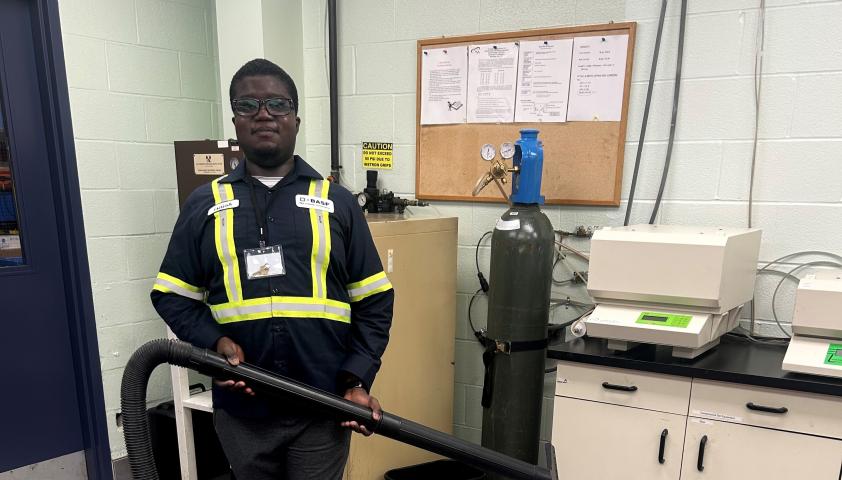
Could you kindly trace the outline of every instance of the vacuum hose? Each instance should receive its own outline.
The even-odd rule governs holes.
[[[233,366],[220,354],[179,341],[162,339],[149,342],[140,347],[131,357],[124,372],[121,390],[124,434],[133,478],[137,480],[158,480],[151,443],[146,408],[146,390],[149,377],[157,365],[165,363],[193,369],[206,375],[244,381],[258,394],[281,398],[339,421],[357,421],[373,432],[413,446],[457,460],[484,470],[522,480],[557,480],[554,450],[547,444],[547,469],[516,459],[385,412],[377,422],[373,420],[372,410],[334,395],[245,363]]]
[[[123,428],[133,480],[157,480],[158,476],[154,459],[147,416],[146,395],[148,381],[152,372],[159,364],[166,363],[182,366],[187,366],[193,348],[189,343],[159,339],[144,344],[130,357],[124,372],[121,388],[121,408],[123,416]]]

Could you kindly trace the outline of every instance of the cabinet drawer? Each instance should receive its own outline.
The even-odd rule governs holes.
[[[687,415],[690,394],[691,380],[687,378],[641,372],[632,370],[579,364],[571,362],[559,361],[555,394],[559,396],[597,401],[611,404],[634,407],[683,415]]]
[[[695,379],[693,383],[689,414],[692,416],[778,429],[842,439],[842,399],[831,396],[703,380]],[[772,408],[778,411],[765,411]]]

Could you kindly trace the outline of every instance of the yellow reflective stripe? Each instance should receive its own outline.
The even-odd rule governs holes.
[[[212,314],[218,323],[227,323],[276,317],[315,318],[321,318],[350,323],[350,305],[346,303],[328,299],[321,299],[306,297],[264,297],[237,302],[231,302],[209,306]]]
[[[346,286],[351,302],[357,302],[372,295],[393,289],[392,285],[383,271],[360,281],[350,284]]]
[[[386,273],[382,271],[374,275],[368,277],[360,281],[349,284],[345,287],[349,290],[353,290],[362,287],[364,287],[372,283],[381,279],[386,278]]]
[[[329,218],[329,212],[322,210],[311,208],[310,213],[311,228],[313,240],[311,256],[311,268],[313,296],[319,298],[327,298],[327,272],[329,264],[331,245],[331,240]],[[329,187],[330,183],[325,180],[314,180],[310,182],[308,196],[324,199],[328,198]]]
[[[194,286],[176,277],[167,274],[162,272],[158,272],[157,279],[164,280],[169,282],[184,289],[197,293],[201,293],[205,290],[203,288]]]
[[[307,312],[286,310],[273,310],[270,312],[263,312],[251,314],[234,315],[223,317],[216,317],[217,323],[224,324],[272,318],[317,318],[331,320],[349,324],[351,322],[350,317],[326,313]]]
[[[327,297],[327,273],[330,259],[331,249],[331,240],[330,219],[328,211],[320,211],[323,222],[322,229],[323,227],[324,250],[322,254],[321,261],[320,281],[324,288],[324,297]],[[330,182],[326,180],[322,180],[322,194],[321,198],[328,199],[329,190],[330,186]]]
[[[369,290],[364,293],[358,295],[350,296],[351,302],[358,302],[364,299],[373,295],[393,289],[392,284],[387,282],[386,284]]]
[[[204,290],[186,283],[179,279],[161,272],[158,275],[153,286],[153,290],[165,293],[171,293],[200,301],[204,301]]]
[[[342,309],[350,310],[350,305],[347,303],[330,299],[322,299],[307,297],[273,296],[271,297],[264,297],[254,298],[236,302],[230,302],[210,305],[211,311],[217,311],[237,307],[244,307],[275,304],[292,304],[315,305],[322,305]]]
[[[243,298],[243,292],[238,257],[234,237],[234,209],[226,209],[226,215],[228,218],[226,235],[232,258],[231,266],[233,267],[233,277],[235,285],[234,290],[235,288],[236,295],[235,299],[239,300]],[[226,200],[231,200],[235,199],[232,184],[224,184],[225,192],[227,196]]]
[[[234,209],[226,209],[214,213],[214,236],[217,255],[223,269],[223,280],[227,296],[229,301],[238,301],[242,299],[242,288],[239,269],[239,265],[234,238]],[[219,180],[225,177],[221,177],[212,181],[211,186],[215,203],[226,201],[234,199],[233,189],[230,184],[220,184]]]
[[[314,297],[319,297],[319,278],[316,274],[316,267],[321,238],[318,234],[318,226],[317,211],[310,207],[309,212],[311,227],[312,244],[311,259],[311,267],[312,293]],[[316,180],[311,180],[308,191],[308,196],[314,196],[317,182]]]

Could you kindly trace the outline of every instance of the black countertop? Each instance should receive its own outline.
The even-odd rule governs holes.
[[[606,348],[606,341],[601,339],[577,338],[565,343],[551,344],[548,350],[548,357],[554,359],[681,376],[831,395],[842,396],[842,378],[823,377],[782,371],[781,365],[787,347],[752,343],[739,338],[724,336],[719,345],[694,360],[673,358],[669,347],[650,345],[642,345],[627,352],[614,352]]]

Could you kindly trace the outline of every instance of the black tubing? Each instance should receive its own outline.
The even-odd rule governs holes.
[[[132,474],[135,480],[158,480],[151,446],[146,409],[146,386],[151,373],[158,364],[167,363],[187,367],[208,375],[244,381],[260,394],[280,397],[297,405],[304,404],[308,411],[316,411],[327,417],[342,421],[353,420],[366,425],[372,432],[462,461],[467,464],[517,479],[532,480],[549,480],[558,479],[551,447],[547,450],[549,470],[474,444],[385,412],[378,423],[373,420],[371,410],[340,397],[244,363],[237,366],[230,365],[222,355],[175,340],[155,340],[140,347],[131,358],[125,369],[121,391],[125,436]]]
[[[152,450],[147,416],[146,395],[148,380],[154,368],[163,363],[169,363],[185,366],[189,359],[193,348],[190,344],[160,339],[149,342],[141,346],[130,358],[124,371],[121,388],[121,405],[124,434],[133,480],[158,480],[158,476]]]
[[[667,4],[667,0],[662,1],[652,63],[650,69],[650,74],[647,92],[636,157],[624,221],[624,227],[629,225],[632,206],[634,199],[641,158],[645,139],[651,101],[656,74],[660,47],[663,29],[665,21],[665,13]]]
[[[659,189],[652,212],[650,217],[649,224],[654,224],[663,196],[670,166],[676,128],[679,100],[680,87],[682,78],[681,74],[683,58],[685,28],[687,13],[687,0],[682,0],[678,43],[678,47],[675,82],[670,130],[665,161],[662,172]]]

